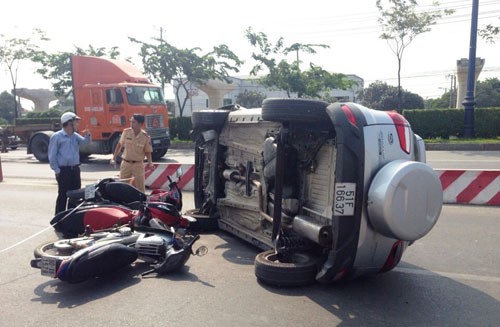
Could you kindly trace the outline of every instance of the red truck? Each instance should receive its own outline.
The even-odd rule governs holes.
[[[150,136],[153,148],[153,160],[157,160],[165,155],[170,145],[170,140],[168,120],[168,112],[162,89],[152,83],[134,66],[128,62],[89,56],[75,56],[71,57],[71,70],[75,113],[81,118],[80,129],[90,131],[92,135],[92,143],[80,148],[81,157],[84,158],[92,154],[109,154],[113,153],[123,129],[130,126],[130,119],[135,113],[143,114],[146,118],[144,127]],[[35,131],[31,134],[27,143],[28,153],[32,153],[39,161],[48,162],[48,145],[50,137],[60,126],[55,126],[49,130],[41,130]]]

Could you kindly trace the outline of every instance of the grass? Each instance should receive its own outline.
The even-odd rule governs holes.
[[[474,144],[495,143],[500,143],[500,137],[492,138],[471,138],[473,139],[458,138],[454,137],[456,138],[445,139],[441,138],[425,139],[425,143],[461,143]]]

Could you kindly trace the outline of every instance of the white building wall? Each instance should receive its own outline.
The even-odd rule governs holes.
[[[267,98],[287,98],[288,96],[286,92],[281,90],[274,90],[257,83],[256,79],[248,78],[229,77],[231,78],[233,84],[237,86],[236,90],[228,92],[224,97],[224,100],[228,102],[227,104],[234,104],[239,94],[245,91],[252,91],[259,92],[266,95]],[[189,117],[193,111],[204,109],[217,109],[208,107],[208,98],[207,94],[193,85],[188,85],[189,92],[192,96],[188,98],[182,116]],[[351,89],[345,90],[336,89],[331,91],[331,96],[346,101],[357,102],[357,94],[364,86],[364,80],[356,75],[346,75],[349,80],[355,81],[359,85],[354,85]],[[176,117],[180,116],[179,106],[176,97],[175,102],[175,115]],[[182,88],[179,92],[179,96],[182,101],[185,97],[186,93]],[[293,93],[292,92],[291,97],[295,97],[298,95]]]

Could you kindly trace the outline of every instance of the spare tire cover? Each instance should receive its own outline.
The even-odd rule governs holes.
[[[414,241],[426,235],[436,223],[441,211],[443,199],[442,185],[436,173],[425,163],[412,161],[396,160],[385,165],[375,176],[369,188],[368,194],[367,209],[370,221],[376,231],[385,236],[401,240]]]

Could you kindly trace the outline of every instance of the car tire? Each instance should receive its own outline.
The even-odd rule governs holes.
[[[262,105],[262,119],[269,121],[280,122],[297,122],[318,124],[327,126],[331,126],[331,123],[325,109],[330,105],[326,102],[314,100],[302,99],[265,99]]]
[[[189,230],[197,232],[210,232],[215,231],[219,229],[218,222],[218,217],[211,217],[207,215],[199,213],[199,209],[191,209],[186,212],[186,215],[190,216],[196,219],[196,222],[190,224]]]
[[[202,110],[193,112],[191,117],[192,125],[195,130],[203,130],[218,129],[223,126],[228,117],[229,111],[227,110],[220,110],[216,109],[214,110]]]
[[[19,147],[15,146],[11,146],[10,148],[11,150],[15,150]]]
[[[315,261],[308,255],[304,253],[293,253],[291,262],[280,262],[277,255],[274,250],[268,250],[257,255],[255,259],[255,275],[260,282],[273,286],[303,286],[311,284],[315,282],[315,277],[317,273],[317,266]]]
[[[156,161],[161,159],[167,153],[168,149],[163,149],[159,150],[154,150],[152,153],[152,160]]]

